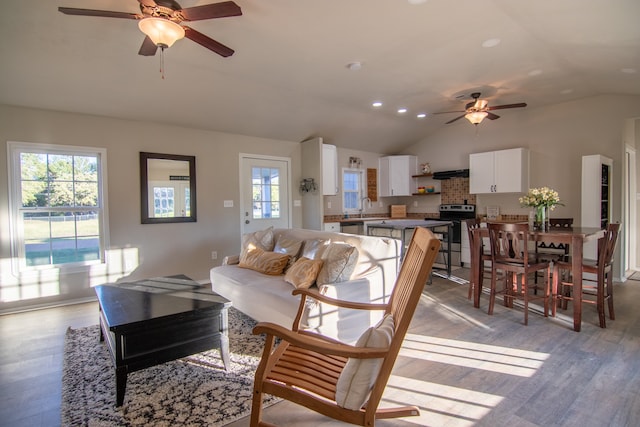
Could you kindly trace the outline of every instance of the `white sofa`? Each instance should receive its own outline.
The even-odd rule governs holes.
[[[400,251],[399,241],[394,239],[301,229],[275,229],[273,232],[274,242],[281,238],[306,242],[320,239],[325,241],[346,243],[356,248],[358,252],[357,260],[350,279],[339,283],[323,284],[318,289],[326,296],[349,301],[382,303],[387,301],[395,282],[398,270]],[[225,257],[223,265],[211,269],[210,276],[213,291],[229,299],[236,308],[258,321],[268,321],[290,328],[297,312],[300,297],[291,295],[295,288],[284,280],[285,275],[269,275],[238,266],[239,256]],[[325,304],[314,303],[308,306],[303,321],[305,327],[348,343],[353,343],[367,327],[375,324],[382,316],[381,312],[344,309]]]

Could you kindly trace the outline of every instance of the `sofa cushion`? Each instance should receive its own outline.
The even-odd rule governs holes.
[[[353,410],[359,410],[367,399],[379,372],[384,359],[380,358],[374,359],[364,359],[350,358],[347,362],[340,375],[336,387],[336,403],[342,407]],[[394,332],[394,319],[389,313],[375,326],[369,328],[362,334],[356,343],[356,347],[381,348],[386,348],[390,345]]]
[[[290,256],[289,262],[286,268],[285,267],[285,271],[293,265],[297,258],[303,243],[302,239],[297,239],[281,234],[277,236],[273,250],[273,252],[285,254]]]
[[[267,275],[281,275],[289,260],[289,255],[265,251],[260,248],[255,248],[242,257],[241,258],[238,266],[242,268],[246,268],[254,270]]]
[[[323,264],[323,260],[312,260],[305,257],[301,257],[288,269],[285,275],[285,281],[291,284],[298,289],[307,289],[313,285]]]
[[[356,262],[358,258],[358,252],[355,247],[345,243],[332,242],[322,253],[322,259],[324,262],[317,279],[318,286],[322,285],[346,281],[350,279],[355,267]]]
[[[251,233],[244,234],[242,237],[241,258],[254,249],[259,248],[265,251],[272,251],[274,247],[274,238],[273,227],[269,227],[269,228]]]
[[[300,256],[310,259],[319,259],[327,245],[329,244],[330,240],[322,239],[308,239],[304,240]]]

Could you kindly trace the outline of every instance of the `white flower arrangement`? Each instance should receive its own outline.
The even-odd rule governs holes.
[[[522,206],[526,206],[538,208],[541,207],[549,207],[552,211],[557,205],[561,205],[559,195],[556,191],[547,187],[543,187],[539,188],[535,188],[529,189],[527,194],[524,196],[519,198],[519,201]]]

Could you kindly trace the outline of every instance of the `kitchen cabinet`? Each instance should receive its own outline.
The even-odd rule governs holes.
[[[524,148],[511,149],[480,153],[476,153],[470,154],[469,160],[470,194],[505,193],[523,193],[528,190],[529,182],[529,150]]]
[[[582,157],[581,212],[581,226],[588,227],[606,228],[611,220],[612,171],[613,163],[612,159],[606,157],[601,155],[589,155]],[[584,247],[584,257],[591,259],[597,259],[597,242],[587,242]]]
[[[380,180],[379,193],[380,197],[399,196],[410,196],[416,191],[416,181],[413,175],[417,174],[418,165],[416,156],[408,155],[399,155],[397,156],[386,156],[379,159]]]
[[[337,195],[339,189],[338,182],[338,173],[337,150],[336,145],[322,144],[322,189],[323,195]]]

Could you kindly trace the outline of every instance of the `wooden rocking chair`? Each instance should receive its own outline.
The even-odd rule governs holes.
[[[419,415],[419,409],[414,406],[378,409],[379,403],[431,269],[439,250],[440,242],[428,229],[416,228],[388,303],[384,304],[357,303],[332,299],[310,290],[294,290],[293,294],[301,296],[299,310],[291,331],[273,323],[259,323],[253,330],[253,334],[266,334],[265,348],[255,375],[251,419],[251,427],[274,425],[261,421],[263,393],[280,397],[335,419],[361,426],[374,426],[376,419],[392,418]],[[385,317],[377,326],[369,328],[354,346],[312,332],[299,329],[300,320],[308,297],[342,307],[369,310],[384,310]],[[380,340],[366,338],[374,336],[388,338]],[[276,336],[282,339],[274,349]],[[354,387],[360,381],[361,387]]]

